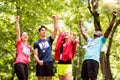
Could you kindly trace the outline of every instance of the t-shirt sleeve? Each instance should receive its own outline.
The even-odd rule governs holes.
[[[34,43],[33,48],[36,49],[38,48],[38,44],[36,43]]]
[[[19,46],[21,44],[21,40],[20,40],[16,42],[16,46]]]
[[[30,46],[30,52],[32,52],[33,48],[32,50],[32,46]]]
[[[101,39],[102,43],[105,43],[107,39],[108,38],[106,38],[103,36],[101,36]]]
[[[89,38],[88,37],[87,42],[89,42],[93,39],[91,38]]]
[[[50,35],[49,38],[51,43],[54,41],[51,37]]]

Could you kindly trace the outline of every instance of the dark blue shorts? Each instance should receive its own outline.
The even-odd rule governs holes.
[[[82,69],[81,77],[84,78],[84,77],[87,78],[97,78],[98,71],[99,65],[100,64],[96,61],[92,59],[88,59],[90,60],[86,60],[83,62]]]
[[[45,77],[50,76],[54,76],[53,67],[54,69],[53,64],[53,62],[45,62],[44,61],[43,66],[40,66],[38,63],[36,66],[36,76],[47,76]]]

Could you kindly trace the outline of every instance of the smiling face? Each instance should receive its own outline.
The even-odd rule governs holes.
[[[65,33],[64,31],[65,39],[66,39],[70,38],[70,31],[66,31]]]
[[[28,36],[27,32],[23,32],[21,35],[21,40],[23,41],[27,41],[28,40]]]

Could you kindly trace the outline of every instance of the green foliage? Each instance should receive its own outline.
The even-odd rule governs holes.
[[[78,34],[79,44],[77,50],[76,55],[73,61],[73,77],[74,77],[78,76],[79,80],[81,80],[80,77],[81,71],[81,67],[84,55],[85,52],[83,48],[82,48],[86,43],[81,35],[79,31],[79,19],[82,18],[85,22],[89,23],[91,27],[86,27],[86,23],[84,23],[84,27],[86,28],[87,33],[91,36],[94,29],[93,24],[93,20],[92,16],[87,8],[87,0],[1,0],[0,3],[0,80],[10,80],[13,76],[14,76],[14,78],[14,80],[17,80],[16,74],[15,77],[14,74],[14,67],[13,63],[16,55],[15,38],[16,40],[15,20],[15,16],[18,15],[20,16],[20,22],[21,32],[26,31],[28,32],[29,38],[29,44],[33,46],[33,43],[37,40],[39,39],[38,32],[38,27],[42,25],[44,25],[48,27],[48,31],[47,35],[48,37],[51,33],[53,29],[53,21],[51,18],[52,15],[57,15],[59,16],[59,20],[63,22],[64,25],[62,26],[61,24],[61,26],[63,30],[64,31],[69,29],[71,32],[75,32]],[[120,50],[119,43],[120,45],[119,38],[120,38],[119,34],[120,32],[118,28],[114,36],[114,41],[112,46],[111,55],[111,68],[113,75],[115,79],[116,80],[120,79],[120,73],[119,75],[120,70],[119,59],[120,58],[119,53],[120,53],[119,48]],[[100,15],[100,19],[103,32],[105,31],[108,26],[110,20],[112,16],[111,17],[111,13],[114,8],[118,10],[118,12],[120,12],[120,8],[118,5],[114,7],[113,5],[111,9],[108,5],[107,7],[105,6],[100,3],[100,7],[99,9]],[[35,75],[35,69],[36,63],[33,58],[33,53],[31,56],[31,61],[29,64],[29,80],[35,80],[37,79]],[[57,73],[56,76],[53,77],[53,80],[57,80],[58,78]],[[53,44],[53,48],[54,48],[56,39]],[[53,53],[53,58],[54,56],[54,51]],[[118,65],[113,65],[116,63]],[[98,76],[101,77],[101,75]]]

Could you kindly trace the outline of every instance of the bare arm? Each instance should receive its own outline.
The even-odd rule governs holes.
[[[43,61],[41,60],[39,60],[38,55],[38,49],[34,49],[34,58],[36,62],[40,65],[43,65]]]
[[[20,31],[19,20],[19,16],[16,16],[16,29],[17,33],[16,40],[17,41],[21,40],[20,35]]]
[[[80,31],[85,40],[87,41],[88,37],[89,37],[82,26],[82,20],[80,19],[79,23],[80,27]]]
[[[28,59],[29,63],[31,60],[32,50],[33,50],[31,46],[31,48],[30,55]]]
[[[58,23],[57,16],[52,16],[52,17],[54,21],[54,30],[51,37],[54,41],[55,38],[57,33]]]
[[[77,34],[75,32],[74,34],[73,32],[72,37],[73,44],[77,41],[76,38],[77,38]]]
[[[58,29],[58,33],[59,35],[62,31],[59,25],[58,24],[57,31]]]
[[[62,31],[59,25],[58,27],[58,32],[61,33]]]
[[[110,31],[111,31],[115,21],[117,14],[117,12],[115,11],[113,11],[113,16],[112,20],[109,25],[109,26],[105,32],[104,35],[104,37],[108,38],[108,37],[110,33]]]

